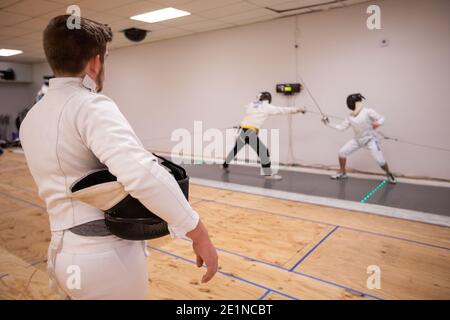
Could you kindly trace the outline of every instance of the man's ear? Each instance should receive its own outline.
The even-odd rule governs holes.
[[[96,74],[100,73],[101,67],[102,64],[101,59],[99,54],[97,54],[94,59],[95,63],[94,62],[95,72]]]
[[[88,62],[87,67],[87,72],[91,77],[98,74],[100,72],[101,68],[101,62],[100,55],[96,55],[96,56],[91,58]]]

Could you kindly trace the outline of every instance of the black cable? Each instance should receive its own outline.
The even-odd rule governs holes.
[[[381,132],[380,133],[383,139],[388,140],[389,140],[400,143],[407,144],[418,147],[426,148],[440,151],[449,152],[450,152],[450,149],[429,145],[421,144],[400,139],[386,136]]]
[[[441,147],[423,144],[421,144],[409,141],[396,138],[387,136],[382,132],[380,131],[376,131],[384,140],[388,140],[400,143],[407,144],[415,146],[420,147],[446,152],[450,152],[450,149],[445,148]],[[328,115],[327,117],[342,120],[344,120],[344,118],[332,115]],[[308,111],[308,113],[317,114],[317,115],[321,115],[320,113],[312,111]]]

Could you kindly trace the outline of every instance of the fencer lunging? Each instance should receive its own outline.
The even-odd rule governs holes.
[[[278,107],[271,104],[272,100],[271,94],[268,92],[262,92],[257,95],[257,100],[250,103],[246,106],[246,114],[240,125],[236,142],[234,147],[229,153],[225,161],[222,166],[225,170],[228,170],[229,165],[234,159],[240,150],[247,144],[256,152],[260,160],[263,174],[266,179],[279,180],[283,178],[279,175],[273,173],[271,169],[271,163],[269,151],[263,142],[259,139],[258,135],[259,131],[266,119],[270,116],[284,114],[293,114],[301,112],[305,113],[305,109],[301,108],[296,108]]]
[[[20,128],[20,137],[30,171],[37,185],[40,197],[45,201],[50,222],[51,238],[48,254],[48,271],[52,287],[61,294],[72,299],[145,299],[148,285],[148,273],[145,242],[125,240],[110,233],[104,222],[105,216],[102,210],[71,197],[70,187],[89,173],[107,168],[130,195],[167,222],[172,238],[190,237],[199,267],[206,263],[207,270],[201,281],[206,283],[214,276],[218,267],[217,253],[197,213],[192,209],[172,175],[158,163],[155,157],[147,151],[115,103],[109,98],[98,93],[102,90],[104,79],[104,61],[107,55],[106,44],[112,40],[112,32],[108,26],[80,17],[80,28],[68,29],[67,24],[70,14],[52,18],[44,32],[44,50],[48,61],[56,77],[50,80],[48,91],[28,113]]]
[[[340,171],[331,177],[333,179],[345,179],[348,177],[346,173],[346,160],[349,155],[362,148],[367,148],[380,167],[384,170],[390,183],[395,184],[396,180],[394,176],[390,171],[381,149],[379,139],[375,130],[384,124],[385,119],[374,110],[369,108],[364,107],[363,102],[364,98],[360,93],[349,95],[347,99],[347,106],[352,112],[341,124],[335,125],[330,123],[328,118],[324,117],[322,120],[325,124],[339,131],[343,131],[351,127],[354,131],[355,137],[346,143],[339,151],[339,157]]]

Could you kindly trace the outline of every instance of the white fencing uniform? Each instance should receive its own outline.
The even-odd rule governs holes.
[[[279,107],[271,104],[265,100],[263,101],[257,101],[250,103],[246,106],[246,112],[245,116],[241,122],[241,127],[246,128],[251,128],[260,129],[267,118],[272,115],[291,114],[299,112],[298,108]]]
[[[130,241],[121,239],[115,236],[93,237],[79,236],[69,231],[65,231],[58,253],[53,257],[54,265],[53,273],[60,291],[72,299],[95,300],[105,299],[114,300],[128,299],[141,300],[147,296],[148,280],[147,261],[140,241]],[[69,268],[73,266],[79,267],[79,286],[76,286],[75,270]],[[53,232],[51,246],[58,240]]]
[[[255,101],[246,105],[246,113],[244,118],[241,122],[239,131],[234,148],[229,152],[224,163],[229,165],[237,155],[240,150],[247,144],[256,152],[261,162],[262,170],[262,174],[268,176],[272,175],[270,156],[268,148],[265,145],[258,137],[258,133],[266,119],[271,115],[290,114],[299,112],[299,108],[278,107],[271,104],[268,101],[264,100],[262,101]]]
[[[340,149],[339,154],[339,158],[345,158],[349,155],[363,147],[366,147],[370,152],[372,156],[381,167],[385,165],[386,163],[377,138],[369,140],[365,145],[360,144],[357,139],[353,139],[349,141]]]
[[[375,122],[378,122],[381,126],[384,122],[384,118],[371,108],[362,108],[356,116],[350,115],[339,125],[334,125],[330,124],[330,126],[340,131],[346,130],[351,126],[355,133],[354,138],[346,143],[339,151],[339,158],[345,158],[362,147],[366,147],[370,152],[373,157],[380,166],[384,166],[386,163],[382,151],[380,147],[378,135],[371,125]]]
[[[87,237],[75,235],[67,229],[89,222],[104,219],[104,213],[98,209],[71,198],[70,186],[79,178],[94,170],[107,167],[129,194],[140,201],[151,211],[156,213],[168,223],[172,237],[180,238],[197,226],[199,219],[198,215],[190,206],[172,175],[159,165],[154,156],[146,150],[123,115],[112,100],[85,88],[81,78],[55,78],[50,80],[49,91],[28,113],[20,128],[20,137],[30,171],[38,187],[39,196],[45,201],[49,216],[52,238],[49,250],[48,268],[51,282],[64,294],[75,299],[144,299],[147,285],[147,270],[143,242],[123,240],[114,236],[96,237]],[[68,268],[73,265],[78,266],[81,272],[81,288],[73,290],[67,287]]]

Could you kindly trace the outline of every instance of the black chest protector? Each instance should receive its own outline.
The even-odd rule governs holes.
[[[169,234],[167,222],[162,219],[156,214],[147,209],[141,202],[122,190],[118,199],[109,204],[108,208],[103,207],[99,208],[105,212],[105,223],[108,230],[113,234],[123,239],[132,240],[144,240],[153,239],[165,236]],[[89,174],[73,184],[71,188],[71,193],[75,196],[80,193],[89,194],[89,189],[92,190],[90,197],[94,196],[107,198],[109,193],[112,198],[114,193],[111,188],[124,188],[117,182],[117,178],[108,171],[108,169],[104,169]],[[185,169],[162,157],[154,155],[161,160],[161,165],[167,169],[176,180],[186,199],[188,199],[189,193],[189,178],[186,173]],[[83,201],[82,196],[78,200]]]

